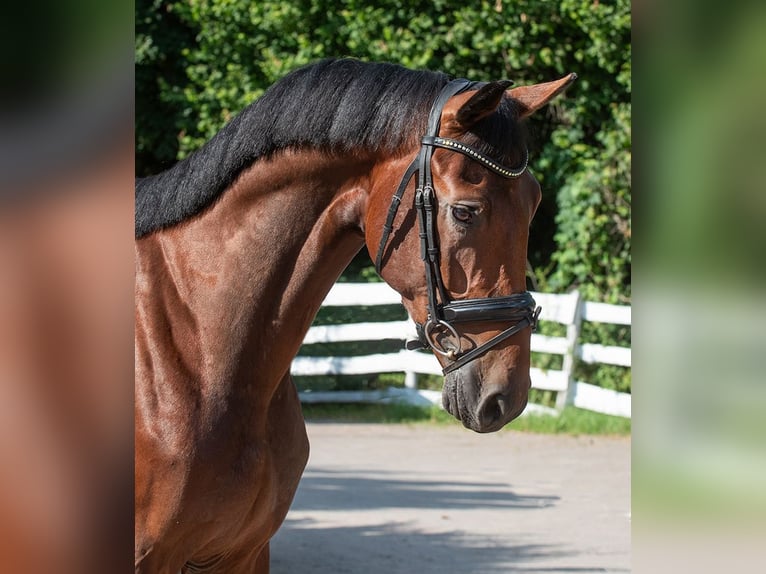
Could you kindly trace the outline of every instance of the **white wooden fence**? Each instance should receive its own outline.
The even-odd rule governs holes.
[[[573,379],[575,360],[631,367],[631,348],[578,343],[582,321],[626,325],[631,325],[631,307],[581,301],[578,292],[568,294],[532,293],[542,307],[541,320],[566,325],[566,336],[557,337],[532,334],[531,351],[563,356],[561,370],[531,369],[532,388],[557,392],[557,409],[569,403],[581,408],[624,417],[631,417],[631,395],[606,389]],[[300,393],[302,402],[406,402],[425,405],[442,403],[440,391],[417,390],[417,373],[441,375],[441,367],[431,353],[402,350],[397,352],[350,357],[315,357],[299,356],[294,359],[291,370],[293,375],[341,375],[399,372],[405,372],[405,389],[392,388],[380,391],[304,391]],[[327,326],[312,326],[304,340],[304,344],[414,338],[414,323],[407,321],[369,322]],[[322,306],[366,306],[400,304],[400,295],[384,283],[338,283],[332,288]],[[546,410],[531,404],[527,410]]]

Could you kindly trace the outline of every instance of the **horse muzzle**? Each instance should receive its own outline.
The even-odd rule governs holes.
[[[496,432],[519,415],[525,409],[528,399],[529,377],[513,377],[502,384],[493,383],[482,380],[476,363],[472,363],[446,374],[442,395],[443,407],[467,428],[479,433]]]

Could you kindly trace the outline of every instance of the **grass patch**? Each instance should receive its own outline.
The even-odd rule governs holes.
[[[557,416],[553,416],[538,414],[529,414],[519,418],[510,423],[506,428],[513,430],[546,434],[592,435],[611,435],[626,436],[631,434],[631,419],[627,418],[612,416],[568,406]]]
[[[327,403],[323,404],[303,404],[303,411],[306,421],[315,422],[373,423],[414,423],[461,424],[450,415],[438,407],[423,407],[401,404],[342,404]]]
[[[438,407],[434,406],[430,408],[395,404],[388,405],[372,404],[304,404],[303,408],[304,416],[308,422],[380,423],[417,423],[462,426],[460,422]],[[559,416],[530,414],[517,419],[505,427],[505,429],[544,434],[594,435],[614,435],[625,436],[631,433],[631,419],[606,415],[567,406]]]

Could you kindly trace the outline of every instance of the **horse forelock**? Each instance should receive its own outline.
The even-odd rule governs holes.
[[[518,120],[519,112],[518,105],[511,99],[507,97],[502,100],[500,105],[494,114],[479,122],[461,139],[467,144],[479,151],[504,165],[517,166],[523,162],[527,141],[527,132],[524,124]]]

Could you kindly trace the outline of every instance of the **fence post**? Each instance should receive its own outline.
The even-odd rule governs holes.
[[[556,408],[560,411],[567,405],[573,403],[575,387],[576,383],[574,379],[574,369],[577,347],[581,328],[583,303],[579,291],[575,291],[575,309],[572,321],[567,327],[566,340],[567,338],[567,349],[566,353],[563,357],[562,371],[566,374],[567,382],[567,387],[565,391],[558,391],[556,399]]]
[[[418,389],[417,382],[417,374],[413,371],[405,371],[405,380],[404,382],[405,388],[412,389]]]

